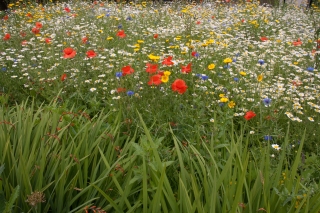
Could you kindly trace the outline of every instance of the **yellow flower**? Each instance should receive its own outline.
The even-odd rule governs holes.
[[[246,76],[246,72],[242,71],[241,70],[240,75],[245,76]]]
[[[143,43],[145,42],[142,40],[138,40],[137,43],[140,43],[138,44]]]
[[[111,36],[107,37],[106,41],[107,40],[113,40],[113,37],[109,37]]]
[[[171,72],[169,71],[164,71],[163,75],[164,74],[166,76],[170,76],[171,74]]]
[[[148,55],[148,57],[150,58],[148,59],[156,61],[160,59],[160,56],[156,56],[152,54]]]
[[[220,99],[221,98],[225,97],[225,94],[219,94]]]
[[[106,14],[102,14],[100,15],[99,15],[95,18],[99,19],[104,17],[105,15]]]
[[[231,63],[232,61],[232,59],[230,58],[226,58],[226,60],[225,58],[223,62],[226,63]]]
[[[228,104],[229,109],[230,108],[234,108],[235,104],[236,105],[234,101],[230,101]]]
[[[263,74],[259,74],[261,75],[258,75],[257,79],[259,83],[260,82],[263,80]]]
[[[169,75],[163,75],[162,77],[161,75],[161,80],[163,83],[167,83],[169,80]]]
[[[206,44],[210,44],[214,43],[214,40],[212,39],[210,39],[206,41]]]
[[[211,63],[213,64],[208,65],[208,69],[211,70],[215,68],[215,64]]]
[[[224,103],[228,102],[228,98],[224,97],[223,96],[220,100],[220,102]]]
[[[298,62],[293,62],[294,65],[298,65]]]

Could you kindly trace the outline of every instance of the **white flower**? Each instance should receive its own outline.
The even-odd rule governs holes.
[[[214,123],[214,119],[212,117],[210,120],[211,123]]]
[[[96,88],[90,88],[91,93],[92,92],[96,91]]]
[[[270,145],[273,146],[271,147],[279,151],[281,148],[278,144],[274,144]]]

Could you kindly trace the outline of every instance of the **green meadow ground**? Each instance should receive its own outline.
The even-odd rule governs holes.
[[[20,1],[9,5],[10,10],[2,14],[2,26],[0,48],[0,163],[0,212],[196,212],[266,212],[271,213],[306,212],[315,213],[320,212],[319,166],[320,92],[319,54],[320,48],[320,15],[317,1],[311,8],[282,5],[273,8],[260,6],[258,2],[213,2],[194,4],[175,2],[164,4],[148,2],[117,4],[100,1],[90,2],[71,1],[66,3],[48,3],[44,5]]]

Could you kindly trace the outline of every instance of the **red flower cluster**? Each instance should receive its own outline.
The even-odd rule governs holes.
[[[170,66],[175,64],[172,62],[172,58],[174,57],[170,56],[168,57],[163,59],[162,64],[165,65]]]
[[[190,63],[186,66],[182,66],[181,68],[181,72],[184,73],[190,73],[191,71],[191,65],[193,64]]]
[[[88,39],[87,37],[83,37],[82,39],[82,43],[85,44],[87,43]]]
[[[255,117],[256,115],[253,111],[250,111],[246,112],[246,113],[244,117],[246,120],[249,120]]]
[[[156,74],[156,75],[151,76],[149,81],[148,84],[149,85],[156,85],[157,86],[161,84],[162,83],[161,79],[161,75],[160,74]]]
[[[41,22],[37,22],[35,23],[35,27],[33,27],[31,31],[33,32],[31,33],[38,34],[40,33],[40,30],[43,26]]]
[[[65,73],[61,75],[60,79],[61,81],[65,81],[67,78],[67,74]]]
[[[260,39],[262,42],[267,41],[268,41],[268,38],[266,37],[261,37]]]
[[[63,50],[64,54],[64,56],[62,57],[67,58],[74,58],[76,54],[76,52],[73,48],[69,47],[67,48],[66,48]]]
[[[90,50],[86,52],[87,57],[89,58],[93,58],[97,56],[97,54],[94,50]]]
[[[116,35],[117,36],[121,38],[125,38],[126,36],[125,32],[123,31],[125,30],[119,30]]]
[[[9,40],[11,37],[12,36],[8,33],[6,33],[3,38],[3,40]]]
[[[188,88],[184,80],[180,79],[176,79],[171,86],[171,87],[174,92],[179,92],[177,93],[181,94],[185,93],[187,88]]]
[[[301,40],[300,39],[299,37],[297,40],[297,41],[292,42],[293,45],[296,46],[301,46],[302,44]]]
[[[134,73],[134,69],[129,65],[128,66],[124,66],[122,69],[122,76],[128,75]]]
[[[158,70],[158,65],[156,64],[152,64],[148,63],[147,62],[146,67],[147,65],[146,72],[151,73],[156,73]]]

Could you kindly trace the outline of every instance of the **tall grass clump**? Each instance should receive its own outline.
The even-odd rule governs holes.
[[[180,140],[168,125],[170,134],[164,137],[155,137],[145,124],[141,115],[137,114],[139,125],[143,132],[138,138],[136,134],[129,136],[122,133],[121,113],[111,113],[90,118],[86,113],[60,107],[54,101],[50,105],[37,107],[32,102],[29,107],[26,102],[11,109],[3,107],[0,112],[1,128],[1,142],[0,150],[3,154],[1,158],[2,171],[1,176],[2,190],[7,201],[13,193],[17,197],[11,212],[84,212],[100,208],[108,212],[251,212],[256,211],[279,212],[316,212],[320,210],[318,199],[320,195],[317,183],[303,175],[307,168],[308,156],[301,160],[305,134],[301,136],[299,145],[292,154],[288,155],[290,148],[289,126],[281,148],[270,144],[269,142],[261,143],[260,147],[250,148],[253,138],[246,134],[247,124],[242,124],[238,133],[232,129],[226,132],[225,140],[215,140],[214,136],[204,139],[199,136],[193,137],[200,142],[194,145],[190,139]],[[21,189],[15,192],[17,186]],[[164,146],[169,143],[173,146]]]

